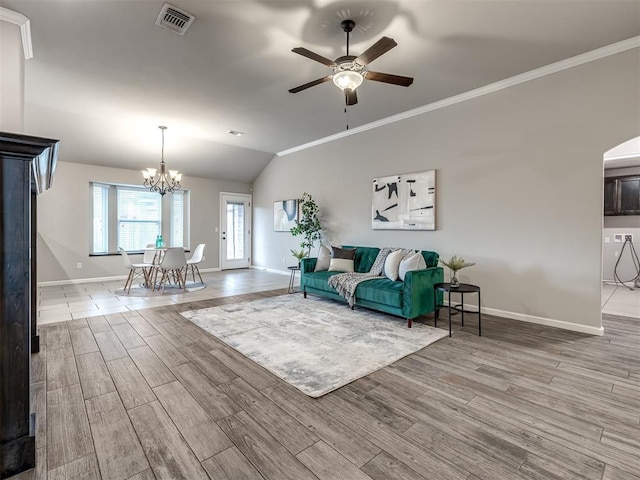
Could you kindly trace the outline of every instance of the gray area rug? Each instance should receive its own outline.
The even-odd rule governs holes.
[[[446,331],[416,323],[409,330],[404,319],[362,308],[351,311],[346,304],[316,297],[304,298],[300,295],[284,295],[243,303],[183,312],[184,317],[311,397],[319,397],[396,361],[448,335]]]

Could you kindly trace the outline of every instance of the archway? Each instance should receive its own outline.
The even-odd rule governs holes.
[[[607,314],[614,314],[640,318],[640,283],[637,258],[640,254],[636,250],[636,244],[640,248],[640,137],[636,137],[613,148],[604,154],[604,204],[603,227],[603,262],[602,313]]]

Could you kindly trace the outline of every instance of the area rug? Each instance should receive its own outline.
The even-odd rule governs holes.
[[[311,397],[319,397],[411,354],[448,335],[447,331],[414,322],[413,328],[409,329],[404,319],[362,308],[350,309],[346,304],[317,297],[304,298],[300,295],[284,295],[249,302],[183,312],[184,317]]]
[[[165,285],[164,294],[161,289],[152,291],[151,289],[146,287],[141,284],[132,286],[129,294],[123,289],[117,289],[114,293],[119,296],[142,297],[149,297],[186,294],[204,289],[207,285],[204,283],[186,281],[186,292],[180,287],[174,284]]]

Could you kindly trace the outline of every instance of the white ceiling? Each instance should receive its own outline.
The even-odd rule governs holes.
[[[332,59],[344,54],[345,38],[340,21],[349,17],[357,22],[351,41],[351,54],[359,54],[384,35],[394,38],[399,45],[372,63],[371,70],[415,77],[414,84],[407,88],[367,81],[358,89],[359,103],[348,109],[348,124],[353,128],[640,34],[640,0],[498,0],[368,1],[174,0],[168,2],[196,16],[194,23],[183,37],[154,25],[164,1],[60,0],[0,0],[1,5],[30,18],[35,58],[25,61],[25,133],[62,139],[59,160],[138,169],[157,164],[160,152],[160,125],[167,125],[165,158],[169,166],[191,175],[252,182],[276,153],[344,130],[347,122],[342,94],[330,81],[294,95],[288,89],[331,73],[328,67],[291,52],[294,47],[302,46]],[[226,133],[229,128],[246,132],[241,138]]]

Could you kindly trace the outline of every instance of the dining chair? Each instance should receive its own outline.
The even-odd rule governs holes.
[[[155,262],[156,253],[157,253],[155,249],[155,243],[148,243],[145,248],[143,258],[143,263],[145,263],[153,265]]]
[[[198,244],[195,249],[193,254],[191,258],[187,260],[187,263],[185,271],[185,282],[188,275],[190,269],[193,277],[193,281],[195,282],[195,273],[197,273],[199,277],[201,283],[204,283],[198,268],[198,264],[203,260],[203,256],[205,244]]]
[[[163,294],[167,280],[170,281],[170,277],[173,276],[175,282],[186,292],[186,282],[182,273],[186,266],[186,256],[182,247],[172,247],[167,249],[158,268],[162,274],[158,288],[162,287]]]
[[[126,281],[124,286],[124,290],[129,294],[133,280],[137,277],[141,276],[144,280],[145,285],[149,285],[148,284],[149,279],[147,269],[146,271],[147,264],[143,263],[132,263],[130,258],[127,252],[120,247],[118,249],[122,256],[125,268],[129,269],[129,273]],[[139,273],[135,271],[140,270]]]
[[[159,252],[156,250],[155,243],[148,243],[145,248],[143,256],[142,263],[145,264],[145,268],[147,272],[147,277],[150,282],[155,278],[156,271],[159,263]],[[146,285],[151,288],[153,285]]]

